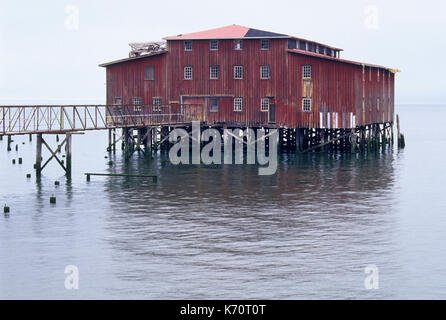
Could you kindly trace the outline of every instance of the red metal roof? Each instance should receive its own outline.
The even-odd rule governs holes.
[[[170,40],[193,39],[221,39],[225,38],[232,39],[242,38],[249,32],[250,28],[234,24],[232,25],[214,29],[198,32],[185,34],[181,34],[176,36],[170,36],[163,39]]]
[[[343,49],[331,46],[314,41],[301,38],[278,33],[251,28],[233,24],[228,26],[212,29],[194,33],[182,34],[175,36],[170,36],[163,38],[166,40],[195,40],[202,39],[200,40],[217,39],[225,39],[258,38],[290,38],[302,41],[310,42],[318,45],[322,45],[333,50],[342,51]]]

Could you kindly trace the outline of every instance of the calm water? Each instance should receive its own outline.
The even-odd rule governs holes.
[[[120,150],[112,158],[114,165],[108,166],[105,131],[76,136],[73,140],[73,178],[69,183],[55,162],[44,171],[41,183],[37,183],[32,169],[36,146],[26,136],[14,137],[13,151],[6,153],[6,139],[0,142],[0,205],[7,203],[12,209],[9,217],[0,216],[0,298],[153,298],[194,298],[198,299],[221,298],[301,299],[306,298],[352,299],[363,298],[446,298],[446,198],[444,194],[446,143],[444,128],[433,119],[446,119],[446,106],[397,106],[406,140],[406,149],[367,156],[357,155],[282,155],[276,176],[258,176],[256,166],[173,166],[161,155],[150,163],[143,157],[134,156],[128,164],[124,164]],[[142,179],[95,177],[87,184],[83,172],[155,173],[160,176],[158,184]],[[379,290],[364,289],[364,268],[371,263],[379,268]],[[80,275],[79,290],[65,290],[66,265],[77,265]],[[12,158],[24,157],[24,164],[11,165]],[[53,193],[57,198],[57,205],[49,205],[49,198]],[[33,179],[26,179],[26,173],[33,173]],[[53,185],[55,180],[60,180],[60,186]],[[55,144],[55,136],[47,139]]]

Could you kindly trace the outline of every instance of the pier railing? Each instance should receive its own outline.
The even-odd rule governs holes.
[[[0,135],[4,135],[38,133],[57,133],[132,127],[142,127],[162,125],[174,125],[187,124],[193,121],[205,121],[205,113],[204,106],[200,104],[188,104],[186,105],[174,104],[168,105],[53,105],[19,106],[0,106]]]

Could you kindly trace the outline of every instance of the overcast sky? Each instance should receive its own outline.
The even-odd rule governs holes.
[[[302,37],[343,48],[342,58],[374,63],[402,70],[396,77],[396,103],[446,103],[445,79],[446,69],[443,57],[446,52],[446,21],[445,17],[446,5],[441,1],[342,1],[292,1],[272,0],[243,1],[239,0],[127,1],[96,0],[92,1],[10,1],[0,0],[0,101],[22,101],[49,102],[53,101],[105,103],[105,71],[98,64],[128,56],[128,42],[158,40],[165,36],[198,31],[234,24]],[[78,11],[78,25],[75,17]]]

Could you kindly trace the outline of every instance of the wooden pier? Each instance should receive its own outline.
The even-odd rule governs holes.
[[[36,160],[34,166],[38,177],[51,160],[56,160],[68,177],[71,176],[72,148],[72,135],[86,131],[101,130],[108,130],[108,140],[107,151],[116,152],[116,145],[120,142],[126,161],[136,152],[141,152],[150,158],[153,152],[160,150],[166,151],[170,148],[169,135],[174,128],[184,128],[190,134],[193,122],[198,121],[202,129],[211,127],[219,131],[222,137],[225,129],[243,128],[241,124],[233,123],[209,123],[202,105],[182,105],[176,104],[163,106],[138,106],[137,113],[134,106],[83,105],[55,106],[0,106],[0,141],[4,136],[8,137],[7,150],[11,151],[11,136],[29,134],[31,142],[32,135],[36,135]],[[266,137],[272,129],[278,129],[278,151],[283,152],[296,152],[300,153],[317,152],[375,152],[393,145],[393,121],[383,123],[374,123],[353,128],[288,128],[272,123],[259,124],[251,129],[264,128]],[[53,148],[43,135],[57,135],[57,145]],[[399,132],[399,122],[398,121],[398,147],[404,147],[404,142],[399,141],[405,137]],[[43,146],[49,151],[50,155],[45,161],[42,157],[42,150]],[[65,147],[66,157],[65,161],[57,156]],[[59,134],[66,136],[59,143]],[[122,130],[119,139],[117,130]],[[267,147],[269,138],[265,138]]]

